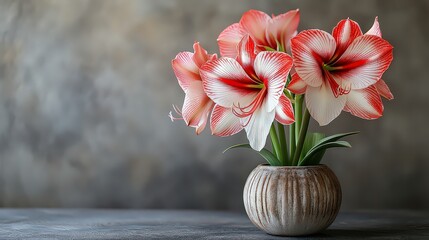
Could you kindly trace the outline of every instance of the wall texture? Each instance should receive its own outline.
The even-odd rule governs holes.
[[[211,136],[208,130],[198,137],[181,122],[171,123],[167,115],[173,103],[181,106],[184,96],[175,79],[169,62],[180,51],[190,51],[194,41],[198,41],[211,52],[217,52],[216,37],[228,25],[239,20],[242,13],[253,8],[276,14],[300,7],[301,19],[300,29],[317,28],[330,31],[340,19],[349,17],[359,22],[364,31],[371,26],[375,16],[379,16],[384,37],[394,45],[394,62],[384,76],[395,96],[395,100],[385,103],[385,116],[377,121],[364,121],[344,113],[328,127],[322,127],[320,131],[331,133],[360,130],[360,134],[349,139],[354,148],[329,152],[324,160],[337,174],[343,186],[343,208],[412,208],[429,209],[429,145],[427,141],[429,134],[429,89],[427,57],[429,53],[429,1],[373,0],[353,1],[334,0],[326,1],[289,0],[275,1],[184,0],[102,1],[0,1],[0,207],[133,207],[156,208],[198,208],[243,210],[241,196],[245,179],[252,169],[263,160],[250,150],[237,150],[222,154],[222,150],[235,143],[246,142],[244,134],[222,139]]]

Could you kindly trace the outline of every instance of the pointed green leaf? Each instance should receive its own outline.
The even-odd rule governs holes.
[[[309,150],[320,142],[325,136],[325,134],[321,133],[307,133],[306,138],[304,142],[303,148],[301,154],[301,159],[306,155]]]
[[[344,141],[337,141],[333,142],[326,142],[313,147],[313,148],[309,150],[305,157],[297,164],[301,166],[304,165],[319,164],[317,163],[319,162],[315,163],[315,159],[319,159],[317,160],[320,161],[319,157],[315,154],[320,154],[322,150],[323,151],[324,151],[329,148],[340,147],[346,147],[350,148],[351,146],[348,142]]]
[[[326,149],[322,149],[324,150],[321,150],[317,152],[310,157],[306,161],[305,165],[315,165],[320,164],[321,161],[326,151]]]
[[[310,139],[309,139],[305,141],[309,141],[303,146],[308,148],[304,149],[303,148],[303,152],[301,155],[301,161],[299,162],[304,162],[304,158],[306,157],[308,152],[312,149],[324,144],[337,141],[342,138],[347,136],[352,135],[359,133],[357,130],[356,132],[342,133],[333,135],[320,139],[316,140],[322,136],[322,134],[318,133],[313,133],[317,135],[313,136],[311,135]],[[326,150],[327,149],[323,150],[321,150],[305,160],[305,165],[319,164],[323,157]],[[309,148],[308,147],[311,143],[312,141],[314,145]],[[317,139],[312,139],[312,138],[316,138]]]
[[[320,144],[324,144],[324,143],[337,141],[342,138],[348,136],[356,134],[360,133],[358,132],[360,131],[356,131],[354,132],[344,133],[336,134],[326,137],[322,139],[318,142],[318,146]]]
[[[271,166],[281,166],[281,164],[280,162],[275,155],[265,148],[258,152]],[[223,153],[224,153],[231,149],[238,148],[250,148],[252,147],[248,144],[236,144],[238,145],[234,145],[224,150]]]

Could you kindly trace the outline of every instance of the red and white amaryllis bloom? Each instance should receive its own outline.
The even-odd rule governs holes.
[[[229,136],[239,132],[243,128],[238,117],[233,114],[231,108],[227,108],[217,105],[208,97],[204,91],[200,73],[201,66],[207,62],[217,59],[216,54],[208,54],[206,50],[201,47],[197,41],[193,46],[194,50],[194,53],[188,52],[180,52],[172,62],[172,66],[180,86],[186,94],[182,110],[181,111],[174,107],[174,110],[183,118],[174,118],[170,111],[170,116],[172,120],[183,119],[187,125],[195,128],[197,134],[201,133],[205,127],[210,113],[211,111],[211,126],[212,134],[219,136]]]
[[[326,125],[338,116],[342,110],[348,111],[352,114],[364,119],[376,119],[382,115],[383,109],[380,94],[390,99],[394,98],[387,86],[381,78],[393,59],[393,48],[386,40],[382,39],[377,19],[368,33],[362,34],[359,24],[349,19],[339,21],[332,34],[319,30],[309,30],[301,32],[291,40],[291,46],[296,73],[287,89],[297,93],[305,93],[306,105],[312,116],[320,125]],[[305,84],[300,83],[301,79]]]
[[[256,44],[257,50],[261,51],[270,50],[284,50],[289,49],[290,43],[290,39],[296,35],[300,18],[299,9],[289,11],[286,13],[271,17],[263,12],[255,10],[251,10],[244,13],[239,23],[235,23],[226,28],[218,37],[218,43],[221,55],[224,57],[228,57],[235,58],[238,53],[237,48],[238,44],[245,35],[250,35],[254,40]]]
[[[238,54],[237,59],[225,57],[205,63],[200,70],[205,91],[210,98],[217,104],[226,108],[232,108],[235,115],[239,117],[246,131],[249,142],[252,148],[259,151],[265,146],[266,139],[272,123],[275,119],[283,124],[290,124],[294,122],[293,109],[290,101],[283,93],[287,77],[292,66],[292,59],[288,54],[279,52],[267,51],[255,53],[255,43],[251,37],[245,36],[238,45]]]

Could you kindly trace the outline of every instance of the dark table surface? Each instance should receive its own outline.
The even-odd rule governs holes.
[[[182,210],[125,210],[103,209],[0,209],[0,239],[283,239],[266,234],[252,225],[245,214],[226,212]],[[388,239],[429,239],[429,212],[405,211],[360,211],[356,212],[341,212],[334,223],[326,230],[319,234],[300,239]]]

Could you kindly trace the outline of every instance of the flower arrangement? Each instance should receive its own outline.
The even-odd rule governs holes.
[[[186,94],[182,110],[173,106],[179,117],[170,116],[172,120],[183,119],[187,125],[195,128],[197,134],[202,132],[210,118],[210,127],[213,135],[224,137],[233,135],[244,129],[250,144],[240,144],[227,148],[252,147],[273,166],[299,166],[319,164],[326,150],[335,147],[350,147],[349,143],[339,139],[358,132],[338,134],[326,137],[323,133],[308,132],[310,116],[322,126],[328,124],[344,111],[363,119],[376,119],[382,116],[383,108],[381,97],[391,100],[393,96],[385,82],[381,78],[393,59],[393,48],[389,42],[383,39],[377,17],[369,31],[363,34],[358,23],[350,19],[341,20],[333,29],[332,34],[318,29],[305,30],[298,33],[297,29],[300,19],[300,10],[293,10],[277,16],[270,16],[261,11],[251,10],[243,14],[239,22],[231,25],[221,32],[217,40],[221,57],[209,53],[197,42],[193,44],[194,52],[181,52],[172,61],[172,66],[180,86]],[[269,134],[272,144],[272,151],[264,148]],[[286,136],[285,125],[289,126],[288,140]]]

